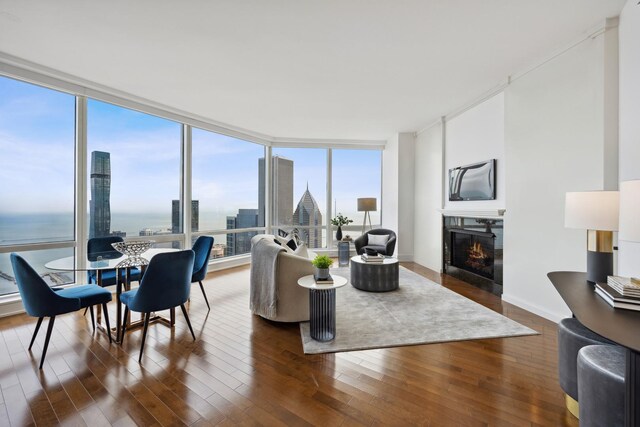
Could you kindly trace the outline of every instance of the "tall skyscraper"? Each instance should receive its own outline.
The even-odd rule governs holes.
[[[89,238],[110,236],[110,183],[111,179],[110,162],[110,152],[92,151],[91,156],[90,179],[91,193],[89,219]]]
[[[293,221],[294,225],[307,226],[316,226],[309,229],[299,229],[299,237],[306,243],[309,248],[316,248],[322,246],[322,216],[318,204],[310,192],[307,184],[307,188],[300,200],[293,215]]]
[[[279,156],[272,156],[272,177],[271,198],[272,202],[271,207],[271,218],[272,224],[279,225],[293,225],[292,210],[293,212],[293,161]],[[260,157],[259,161],[258,218],[258,226],[265,226],[265,159]]]
[[[172,234],[179,234],[183,232],[181,212],[181,204],[179,200],[172,200],[172,229],[171,227]],[[192,200],[191,213],[191,231],[194,232],[199,230],[199,200]]]
[[[256,231],[249,231],[251,232],[229,233],[227,235],[227,240],[226,255],[229,256],[249,253],[251,249],[251,238],[259,233]],[[258,209],[239,209],[237,216],[227,216],[227,230],[236,229],[258,227]]]
[[[171,234],[180,234],[183,232],[181,211],[181,205],[180,200],[172,200],[172,221]],[[191,207],[191,231],[194,232],[199,230],[199,200],[192,200]],[[179,242],[173,242],[172,247],[175,248],[179,248]]]

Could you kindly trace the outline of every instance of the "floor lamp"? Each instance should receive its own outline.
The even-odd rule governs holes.
[[[607,282],[607,277],[613,274],[613,232],[618,230],[619,195],[618,191],[589,191],[585,192],[567,192],[565,202],[565,227],[587,230],[587,281],[592,282]]]
[[[372,228],[370,215],[369,211],[377,211],[377,198],[357,198],[358,212],[365,212],[363,222],[362,230],[362,234],[366,233],[365,232],[366,220],[369,219],[370,230]]]

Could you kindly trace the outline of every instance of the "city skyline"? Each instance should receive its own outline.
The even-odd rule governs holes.
[[[75,171],[75,98],[71,95],[5,77],[0,77],[0,147],[5,155],[0,160],[0,200],[12,200],[0,205],[0,213],[74,212]],[[177,199],[180,193],[180,163],[181,127],[179,123],[92,99],[88,99],[87,152],[102,151],[111,153],[111,216],[126,213],[144,213],[168,209],[170,200]],[[200,212],[233,212],[254,200],[259,174],[254,162],[264,155],[264,146],[193,127],[192,188],[193,199],[200,199]],[[338,211],[355,211],[355,198],[380,194],[380,151],[335,149],[333,157],[333,183],[346,182],[356,176],[367,176],[375,179],[360,181],[358,195],[347,186],[334,185],[333,199],[338,199]],[[294,195],[298,197],[303,194],[306,181],[319,191],[315,195],[323,212],[326,208],[324,189],[326,177],[325,149],[302,149],[274,148],[274,156],[282,155],[296,160],[297,171],[294,180]],[[44,177],[48,186],[38,185]]]
[[[293,160],[276,155],[272,157],[272,177],[271,186],[272,202],[271,207],[272,223],[277,227],[290,227],[299,226],[303,227],[313,225],[318,227],[310,229],[297,229],[300,238],[310,247],[314,248],[322,245],[322,215],[316,201],[309,191],[308,182],[306,189],[294,211],[293,206],[293,181],[295,165]],[[238,229],[264,226],[265,220],[265,157],[258,159],[259,180],[258,189],[258,209],[240,208],[236,216],[227,216],[227,229]],[[227,242],[226,255],[229,256],[242,254],[250,251],[250,241],[252,237],[258,234],[255,230],[250,232],[228,233],[226,238]]]

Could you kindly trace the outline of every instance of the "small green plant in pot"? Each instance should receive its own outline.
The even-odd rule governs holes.
[[[312,264],[316,267],[317,272],[316,273],[316,277],[319,279],[325,279],[329,277],[329,267],[333,264],[333,260],[326,255],[318,255],[312,260]]]

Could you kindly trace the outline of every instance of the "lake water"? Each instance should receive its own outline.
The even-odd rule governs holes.
[[[69,241],[74,241],[74,213],[47,213],[45,214],[0,214],[0,246],[6,246],[35,243]],[[171,229],[171,212],[165,213],[112,213],[112,223],[111,230],[125,231],[128,237],[134,237],[139,236],[139,231],[147,228],[157,231]],[[20,253],[45,279],[49,283],[63,282],[70,283],[75,280],[73,273],[55,272],[46,269],[44,265],[48,262],[55,259],[74,255],[74,248],[31,251]],[[12,279],[13,273],[8,253],[0,253],[0,295],[18,291]],[[226,216],[234,213],[226,213],[200,212],[200,229],[226,229]]]

